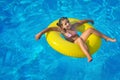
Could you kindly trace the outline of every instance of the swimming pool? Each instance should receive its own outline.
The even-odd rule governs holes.
[[[120,53],[120,48],[119,43],[120,45],[119,37],[120,31],[120,15],[119,17],[120,12],[119,7],[120,9],[120,1],[118,0],[63,0],[1,0],[0,3],[0,46],[0,80],[97,80],[120,80],[120,59],[119,61]],[[35,34],[44,29],[52,22],[57,19],[58,19],[63,16],[70,17],[70,18],[85,19],[92,19],[96,22],[95,23],[94,25],[96,29],[109,36],[117,39],[116,43],[107,42],[103,40],[102,39],[102,44],[99,50],[93,55],[92,54],[93,60],[91,63],[88,63],[86,58],[74,58],[62,55],[51,48],[46,41],[45,36],[44,34],[41,39],[38,41],[35,40]]]

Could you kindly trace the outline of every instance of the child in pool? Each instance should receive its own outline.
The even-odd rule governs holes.
[[[85,43],[88,38],[91,34],[94,34],[100,37],[105,39],[107,41],[116,42],[116,39],[114,39],[110,38],[96,30],[92,28],[90,28],[85,31],[79,36],[76,31],[75,28],[76,26],[81,25],[85,23],[90,22],[93,24],[94,23],[93,20],[80,20],[80,21],[73,24],[70,23],[67,17],[63,17],[61,18],[60,18],[57,24],[58,27],[54,27],[46,28],[46,29],[42,31],[37,34],[36,33],[35,39],[36,37],[36,40],[40,39],[40,38],[42,35],[43,34],[49,31],[57,31],[64,35],[65,39],[78,45],[79,45],[79,46],[84,53],[87,57],[88,58],[88,62],[92,61],[92,58],[90,54],[89,53],[88,47],[87,47],[86,43]]]

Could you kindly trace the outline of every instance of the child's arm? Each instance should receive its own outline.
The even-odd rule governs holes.
[[[58,31],[60,30],[56,27],[49,27],[51,28],[47,28],[37,34],[36,33],[35,39],[36,37],[36,40],[40,39],[41,36],[45,33],[51,31]]]
[[[84,24],[85,23],[92,22],[90,23],[94,24],[94,21],[92,20],[80,20],[80,21],[73,24],[72,26],[75,28],[80,25]]]
[[[90,23],[94,24],[94,21],[92,20],[82,20],[77,23],[81,25],[82,25],[82,24],[90,22]]]

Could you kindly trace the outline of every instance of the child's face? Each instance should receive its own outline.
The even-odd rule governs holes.
[[[65,29],[70,29],[71,25],[70,27],[70,23],[69,20],[65,19],[62,21],[62,28]]]

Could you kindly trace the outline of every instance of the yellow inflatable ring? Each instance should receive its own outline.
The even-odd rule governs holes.
[[[61,53],[68,56],[74,57],[78,57],[78,58],[82,57],[86,57],[78,45],[74,43],[70,42],[66,40],[61,37],[60,32],[53,31],[49,31],[51,32],[46,33],[46,39],[48,43],[52,48]],[[90,35],[86,42],[87,45],[89,49],[89,51],[91,55],[96,52],[99,48],[101,44],[101,40],[100,37],[97,36],[93,34],[91,35]],[[84,24],[79,27],[79,25],[76,30],[82,32],[83,32],[89,28],[91,28],[91,27],[93,28],[91,25],[87,23]],[[53,22],[47,27],[53,27],[53,26],[55,27],[56,26],[57,28],[56,23],[59,21],[57,20]],[[79,21],[78,19],[70,18],[69,19],[71,23],[74,23]]]

